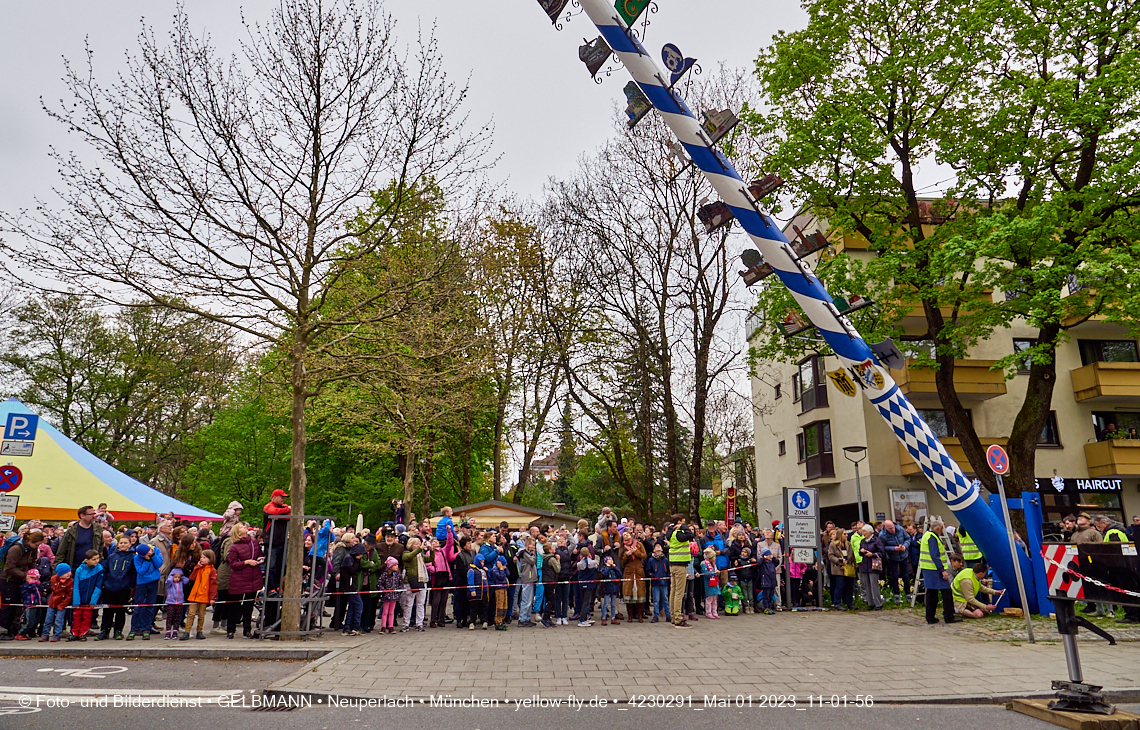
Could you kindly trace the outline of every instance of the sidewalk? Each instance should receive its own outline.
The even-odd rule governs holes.
[[[1032,644],[979,640],[954,631],[955,627],[914,625],[877,614],[840,614],[828,612],[727,617],[717,621],[701,620],[694,629],[681,630],[664,623],[590,627],[512,628],[506,632],[441,629],[393,635],[370,635],[359,645],[317,661],[268,690],[289,693],[326,693],[357,697],[449,695],[504,700],[538,696],[599,696],[625,701],[634,695],[691,694],[697,702],[704,695],[845,695],[872,694],[878,702],[984,701],[1049,692],[1051,679],[1067,679],[1063,648],[1056,642]],[[1140,695],[1140,671],[1135,644],[1081,643],[1081,655],[1087,682]],[[465,660],[493,658],[495,664],[472,666]]]

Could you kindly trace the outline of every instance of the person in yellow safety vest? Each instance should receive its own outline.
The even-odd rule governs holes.
[[[919,568],[922,572],[925,594],[926,623],[933,625],[938,623],[936,615],[940,595],[942,597],[944,621],[948,624],[956,623],[963,620],[954,615],[953,597],[949,580],[949,561],[944,559],[946,554],[941,539],[945,524],[938,518],[929,518],[926,531],[922,534],[920,547]]]
[[[694,534],[687,525],[687,517],[680,513],[672,515],[673,526],[667,530],[667,536],[669,551],[670,581],[670,613],[673,626],[681,628],[691,628],[692,624],[687,623],[683,608],[687,579],[687,567],[693,558],[689,542],[694,541]]]
[[[961,551],[966,567],[972,567],[983,559],[983,554],[965,528],[960,526],[958,529],[957,534]]]
[[[950,559],[953,567],[954,577],[951,581],[951,590],[954,601],[954,606],[957,613],[968,618],[978,619],[995,610],[995,605],[983,603],[977,599],[978,594],[995,595],[1001,593],[982,583],[982,578],[986,575],[987,567],[983,564],[979,564],[969,567],[964,567],[964,556],[958,555],[952,555]]]
[[[858,575],[858,567],[861,562],[863,557],[860,552],[860,543],[865,539],[861,529],[865,523],[859,520],[852,524],[852,532],[849,538],[849,543],[854,559],[854,563],[856,567],[856,575]],[[861,598],[865,604],[871,605],[870,597],[866,593],[863,584],[856,578]]]
[[[1105,514],[1095,516],[1093,523],[1094,527],[1103,534],[1104,542],[1130,543],[1131,542],[1122,524],[1115,521]],[[1126,606],[1124,618],[1120,619],[1121,623],[1140,624],[1140,607]]]

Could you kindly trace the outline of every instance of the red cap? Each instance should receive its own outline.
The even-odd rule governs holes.
[[[776,519],[774,519],[771,524],[772,524],[772,527],[776,527],[780,524],[780,520]]]
[[[277,496],[288,498],[289,495],[285,491],[280,489],[277,489],[272,492],[272,497],[279,497]]]

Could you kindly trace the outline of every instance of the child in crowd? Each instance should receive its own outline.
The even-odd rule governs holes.
[[[75,571],[72,595],[72,634],[69,641],[86,641],[86,635],[90,630],[94,613],[93,606],[99,603],[102,587],[104,569],[101,564],[100,551],[91,549],[86,552],[84,561]]]
[[[400,562],[397,558],[390,556],[384,561],[385,569],[378,581],[378,588],[380,592],[381,612],[381,633],[395,634],[395,611],[396,605],[399,600],[402,581],[400,570]]]
[[[717,551],[710,547],[704,550],[705,560],[701,562],[700,571],[704,587],[705,617],[709,619],[719,619],[718,610],[718,599],[721,593],[721,589],[719,581],[719,573],[716,567],[716,561]]]
[[[205,639],[204,627],[206,622],[206,611],[208,606],[214,604],[217,599],[217,571],[214,566],[215,556],[212,550],[203,550],[201,557],[193,569],[190,579],[192,586],[187,597],[189,609],[185,624],[186,631],[179,636],[180,640],[187,640],[194,629],[195,620],[197,620],[197,630],[195,634],[195,639]]]
[[[749,547],[743,547],[740,552],[740,556],[737,562],[736,572],[737,582],[741,592],[741,613],[750,614],[754,613],[755,600],[754,585],[755,568]]]
[[[617,569],[612,556],[608,555],[603,558],[604,564],[599,573],[599,578],[601,582],[602,606],[601,617],[601,626],[607,625],[607,619],[611,620],[613,625],[620,625],[616,618],[617,612],[617,596],[620,591],[621,583],[621,575]]]
[[[163,562],[162,554],[148,544],[138,544],[135,549],[134,563],[136,578],[135,596],[134,597],[135,607],[132,614],[130,634],[126,637],[129,642],[137,636],[141,636],[143,640],[149,640],[156,609],[158,583],[160,579]]]
[[[502,631],[508,630],[509,610],[509,576],[506,558],[499,554],[489,572],[489,579],[494,595],[494,616],[495,630]]]
[[[778,583],[777,572],[778,560],[774,558],[770,550],[764,549],[761,553],[757,568],[761,598],[761,607],[766,615],[771,615],[775,613],[775,593]]]
[[[185,576],[181,567],[176,566],[171,569],[165,584],[166,590],[165,610],[167,630],[164,637],[167,640],[174,640],[178,638],[178,629],[181,625],[185,612],[185,586],[189,583],[189,579]]]
[[[15,638],[19,640],[28,640],[34,635],[39,635],[39,626],[44,616],[44,587],[40,581],[40,572],[33,567],[26,572],[25,581],[21,586],[21,596],[24,607],[23,622]]]
[[[435,537],[442,542],[446,540],[449,532],[454,536],[455,528],[452,516],[452,508],[445,506],[441,509],[442,517],[437,524],[435,532]]]
[[[590,618],[594,600],[595,590],[595,582],[597,575],[598,562],[593,556],[592,550],[588,544],[584,544],[579,547],[577,564],[577,588],[576,607],[578,615],[578,626],[584,627],[592,625],[593,621]]]
[[[647,559],[647,576],[651,581],[651,593],[653,613],[654,613],[651,623],[657,623],[664,615],[665,621],[671,621],[671,617],[669,605],[670,571],[669,563],[665,556],[663,546],[658,543],[654,545],[652,556]]]
[[[742,592],[740,586],[730,580],[723,592],[725,605],[724,610],[725,615],[737,615],[741,613]],[[730,570],[730,577],[734,571]]]
[[[473,630],[481,623],[484,630],[488,629],[488,623],[486,619],[486,608],[485,604],[488,598],[489,588],[489,583],[485,565],[485,557],[480,554],[475,556],[474,560],[467,573],[469,630]]]
[[[129,540],[125,535],[118,539],[116,546],[110,552],[106,561],[102,598],[107,607],[103,610],[101,631],[96,640],[105,640],[113,634],[114,639],[119,640],[123,639],[123,631],[126,620],[127,606],[131,599],[131,591],[136,583],[136,573],[134,565],[135,551],[131,548]]]
[[[48,608],[40,641],[46,641],[59,642],[65,626],[67,607],[71,601],[73,586],[73,573],[68,563],[61,563],[56,567],[50,583],[51,593],[48,602]]]
[[[108,512],[107,505],[106,503],[100,503],[97,508],[96,515],[94,520],[95,524],[104,529],[111,530],[113,525],[114,515]]]

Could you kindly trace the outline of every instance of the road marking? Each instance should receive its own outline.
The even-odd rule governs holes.
[[[116,666],[98,666],[87,668],[64,668],[54,669],[49,667],[36,670],[41,673],[49,673],[54,672],[66,676],[78,678],[104,678],[111,675],[128,671],[128,667]]]

